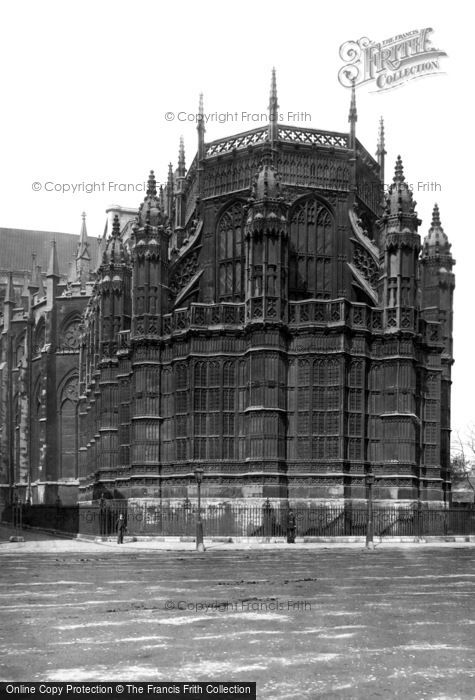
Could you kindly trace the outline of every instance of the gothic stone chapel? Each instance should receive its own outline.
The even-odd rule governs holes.
[[[198,150],[187,170],[182,140],[176,170],[170,165],[166,184],[157,188],[153,171],[137,215],[118,207],[102,240],[97,264],[93,266],[84,224],[72,276],[62,283],[58,271],[54,242],[45,285],[33,273],[19,299],[7,284],[2,325],[2,411],[13,416],[1,439],[2,484],[36,503],[96,501],[100,496],[175,505],[196,494],[194,468],[204,468],[202,495],[205,503],[264,503],[300,505],[358,502],[366,498],[365,474],[373,473],[375,503],[406,505],[416,502],[439,507],[450,502],[449,457],[452,347],[453,257],[435,205],[431,225],[422,245],[415,204],[398,156],[390,188],[383,197],[385,148],[382,122],[375,160],[354,136],[357,117],[354,86],[352,91],[348,133],[281,125],[279,121],[275,72],[272,74],[268,125],[216,141],[206,142],[204,120],[198,120]]]

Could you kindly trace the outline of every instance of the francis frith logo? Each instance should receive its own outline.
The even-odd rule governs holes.
[[[422,28],[395,36],[379,42],[363,37],[356,41],[348,41],[340,46],[340,58],[346,63],[338,72],[339,82],[346,87],[357,86],[373,82],[376,91],[383,91],[398,87],[410,80],[441,73],[440,59],[448,55],[444,52],[432,46],[431,40],[432,28]]]

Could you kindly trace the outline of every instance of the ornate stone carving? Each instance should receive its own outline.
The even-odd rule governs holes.
[[[70,323],[62,330],[60,340],[60,349],[67,350],[78,350],[79,348],[81,336],[81,322],[78,318]]]
[[[354,242],[353,257],[353,264],[362,275],[367,282],[375,289],[378,283],[380,271],[378,266],[371,255],[358,243]]]

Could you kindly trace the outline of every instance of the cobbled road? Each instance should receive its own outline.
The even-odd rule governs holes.
[[[404,547],[375,549],[281,549],[190,552],[141,550],[136,552],[111,546],[93,550],[44,553],[13,551],[4,545],[0,554],[1,651],[2,681],[257,681],[258,697],[278,700],[298,698],[475,698],[475,547]]]

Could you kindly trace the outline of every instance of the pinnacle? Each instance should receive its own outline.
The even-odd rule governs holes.
[[[442,228],[441,224],[439,208],[437,204],[437,202],[434,206],[432,216],[432,222],[431,224],[432,228]]]
[[[54,276],[59,277],[59,268],[57,252],[56,243],[53,239],[51,245],[49,261],[47,274],[49,277]]]
[[[114,215],[112,230],[112,237],[116,238],[120,237],[120,223],[119,218],[117,214]]]
[[[183,136],[180,136],[179,146],[178,161],[178,176],[182,177],[186,174],[185,153],[185,149]]]
[[[394,183],[401,183],[405,181],[403,166],[402,160],[399,154],[397,157],[395,168],[395,172],[393,180]]]
[[[269,111],[271,118],[275,118],[275,114],[277,111],[279,106],[278,103],[277,91],[276,78],[276,71],[275,67],[272,68],[271,81],[270,93],[269,104]]]
[[[350,107],[348,121],[351,122],[356,122],[357,120],[356,96],[355,89],[355,80],[354,77],[352,81],[351,96]]]
[[[151,169],[148,181],[147,192],[147,196],[156,196],[157,194],[156,182],[153,169],[152,171]]]
[[[380,118],[379,127],[378,142],[378,146],[383,150],[384,150],[385,144],[385,139],[384,120],[382,116]]]

